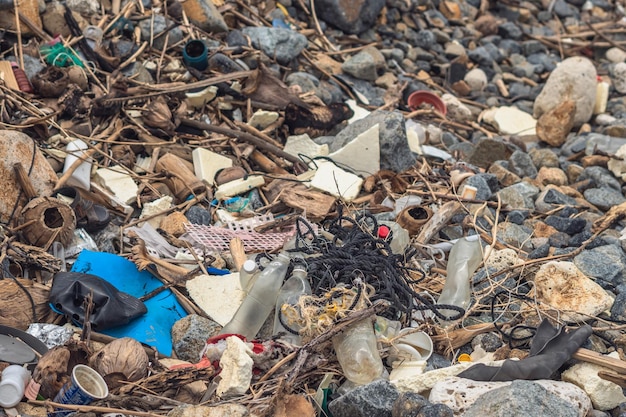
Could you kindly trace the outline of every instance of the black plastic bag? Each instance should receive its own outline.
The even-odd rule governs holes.
[[[126,293],[120,291],[107,281],[95,275],[73,272],[60,272],[55,275],[49,297],[51,307],[61,314],[68,315],[75,323],[84,324],[84,299],[93,290],[93,306],[90,316],[90,322],[93,329],[99,331],[125,324],[147,312],[146,307],[142,301]]]

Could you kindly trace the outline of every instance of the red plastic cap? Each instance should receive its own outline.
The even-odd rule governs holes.
[[[389,235],[391,231],[391,230],[388,226],[384,225],[380,225],[382,226],[379,226],[377,231],[378,235],[378,237],[382,239],[386,239]]]

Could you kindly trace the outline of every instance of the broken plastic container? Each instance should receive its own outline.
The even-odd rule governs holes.
[[[466,237],[460,239],[455,243],[450,252],[447,267],[447,275],[445,285],[439,298],[437,304],[453,305],[464,309],[468,306],[471,297],[470,284],[470,279],[482,261],[482,250],[480,240],[475,238],[469,239]],[[441,309],[440,312],[449,317],[458,315],[458,311]]]
[[[82,188],[88,190],[90,189],[91,179],[91,162],[89,160],[81,163],[71,176],[67,183],[69,185],[74,185]],[[65,159],[63,173],[69,170],[72,165],[78,160],[82,158],[85,152],[88,148],[88,145],[80,139],[76,139],[67,144],[66,150],[68,154]]]
[[[291,277],[285,282],[280,291],[277,298],[273,334],[276,335],[283,332],[281,339],[298,346],[301,345],[302,340],[300,334],[294,334],[285,328],[281,322],[281,310],[284,304],[295,305],[297,304],[301,296],[306,295],[310,295],[312,291],[308,281],[306,268],[302,265],[296,265],[293,270]],[[292,330],[299,331],[299,327],[290,326]]]
[[[332,342],[339,363],[346,378],[350,381],[356,384],[363,385],[371,382],[382,375],[384,368],[377,346],[377,342],[372,321],[369,319],[365,319],[350,326],[343,332],[333,337]]]
[[[224,326],[220,334],[238,334],[243,336],[250,340],[254,338],[275,306],[277,297],[287,271],[291,258],[282,251],[257,277],[250,291],[237,311],[231,321]]]

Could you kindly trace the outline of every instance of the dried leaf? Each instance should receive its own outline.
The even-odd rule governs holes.
[[[174,130],[176,126],[172,121],[172,114],[165,100],[161,95],[148,104],[143,112],[143,119],[146,125],[154,128],[161,129],[165,131],[170,131]]]

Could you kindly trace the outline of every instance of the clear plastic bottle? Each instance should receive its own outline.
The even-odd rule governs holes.
[[[356,384],[363,385],[371,382],[383,374],[384,368],[377,346],[377,342],[372,321],[371,319],[365,319],[356,323],[349,327],[343,332],[333,337],[332,342],[338,361],[342,368],[343,372],[347,379]]]
[[[437,303],[457,306],[466,309],[471,299],[470,280],[472,276],[482,261],[482,247],[479,239],[468,237],[460,239],[455,243],[450,251],[447,266],[447,274],[445,284]],[[452,310],[440,310],[441,313],[449,317],[456,316],[459,312]]]
[[[280,291],[277,298],[273,334],[284,333],[280,338],[292,344],[297,346],[301,345],[301,337],[290,332],[283,326],[280,320],[281,309],[284,304],[296,305],[302,295],[309,295],[312,293],[310,285],[307,278],[307,272],[304,265],[297,264],[294,268],[291,277],[285,282]],[[290,326],[294,330],[300,330],[299,328]]]
[[[380,221],[377,233],[379,238],[390,241],[389,242],[391,249],[394,254],[403,254],[409,245],[410,239],[408,231],[400,226],[398,223],[391,221]]]
[[[246,293],[249,292],[257,276],[260,271],[257,263],[254,260],[250,259],[244,262],[240,271],[239,274],[241,289],[245,291]]]
[[[249,340],[254,339],[275,306],[278,293],[281,287],[287,271],[290,261],[290,257],[281,251],[274,260],[267,265],[263,271],[259,273],[250,290],[243,302],[238,309],[231,321],[225,325],[219,334],[239,334],[244,336]]]

